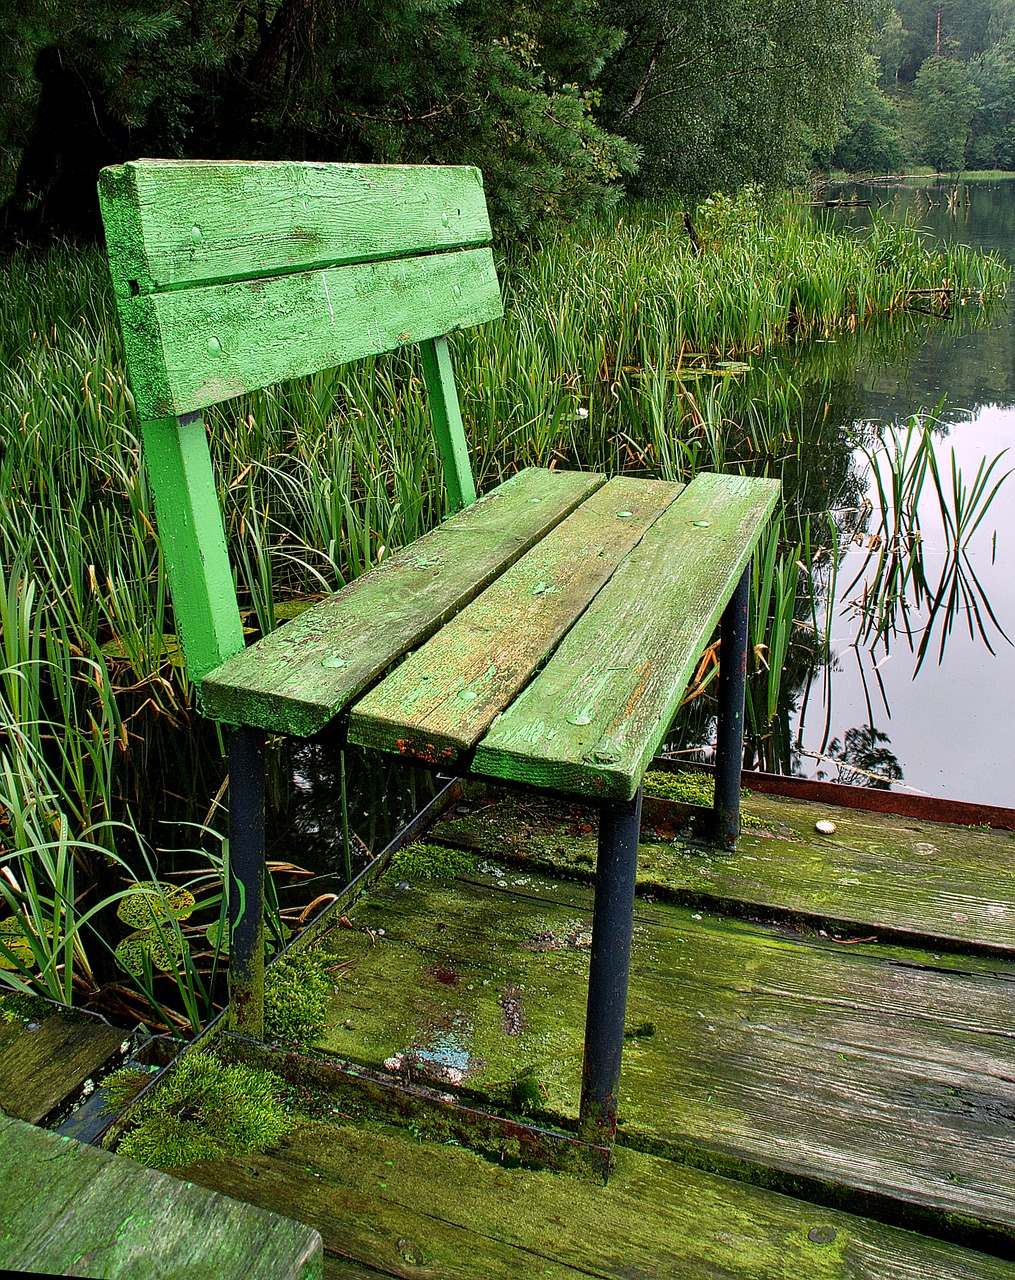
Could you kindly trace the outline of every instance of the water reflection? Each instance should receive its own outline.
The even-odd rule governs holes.
[[[1004,565],[1015,544],[1015,504],[1005,488],[991,501],[1007,463],[991,463],[1015,442],[1015,344],[1010,313],[1000,307],[987,323],[971,306],[945,320],[903,315],[895,324],[800,346],[767,363],[763,378],[788,377],[799,391],[801,446],[781,462],[791,513],[821,554],[803,582],[774,717],[752,744],[754,764],[809,776],[848,776],[863,786],[905,785],[931,794],[1010,805],[1007,761],[1012,745],[1005,712],[1015,698],[1015,658],[1008,638],[1015,623],[1015,581]],[[976,184],[949,210],[946,194],[909,189],[871,194],[897,219],[917,215],[934,235],[961,240],[1015,260],[1015,181]],[[689,707],[672,746],[685,752],[710,739],[714,726],[706,699]],[[751,678],[759,701],[772,677],[762,668]],[[758,376],[744,381],[744,396],[763,395],[765,383]],[[840,215],[858,223],[872,215],[861,207]],[[915,435],[908,422],[919,413],[921,425]]]

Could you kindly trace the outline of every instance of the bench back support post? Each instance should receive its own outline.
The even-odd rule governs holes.
[[[204,423],[200,412],[141,423],[144,453],[153,493],[163,555],[172,594],[174,614],[189,677],[196,683],[208,672],[244,648],[244,638]]]
[[[458,511],[476,500],[476,488],[470,462],[447,338],[442,336],[420,342],[424,379],[427,390],[433,428],[441,458],[446,483],[449,514]]]

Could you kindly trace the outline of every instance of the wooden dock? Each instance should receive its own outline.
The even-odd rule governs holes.
[[[430,879],[394,869],[319,944],[336,989],[325,1033],[290,1135],[264,1154],[200,1162],[176,1173],[194,1182],[307,1223],[323,1234],[326,1275],[475,1280],[480,1277],[565,1277],[900,1280],[1015,1278],[1015,934],[1015,840],[1010,832],[948,826],[757,796],[746,807],[750,824],[735,855],[717,855],[685,836],[682,811],[651,805],[643,836],[617,1159],[610,1182],[519,1166],[517,1142],[469,1151],[453,1124],[395,1125],[355,1101],[355,1090],[320,1088],[330,1063],[357,1063],[380,1079],[409,1081],[488,1112],[529,1109],[532,1121],[564,1131],[574,1125],[579,1087],[595,841],[593,813],[537,799],[502,798],[479,790],[447,816],[430,840],[474,856],[452,878]],[[298,1081],[300,1061],[268,1048],[254,1055]],[[836,822],[834,836],[815,834],[819,817]]]

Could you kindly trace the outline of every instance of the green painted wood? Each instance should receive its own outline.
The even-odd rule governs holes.
[[[473,746],[556,647],[630,551],[681,493],[682,485],[620,477],[600,489],[357,704],[350,714],[349,739],[359,744],[431,759],[435,754],[451,758]]]
[[[774,508],[780,488],[778,481],[701,473],[655,524],[618,569],[539,675],[499,719],[476,749],[473,771],[548,788],[629,800],[677,711],[693,669]]]
[[[721,855],[681,836],[685,821],[649,794],[648,776],[638,868],[638,891],[737,914],[781,915],[808,921],[815,927],[853,935],[877,935],[936,949],[976,948],[1015,958],[1015,839],[1010,832],[927,822],[754,793],[744,803],[745,824],[737,850]],[[538,870],[590,876],[596,860],[595,811],[526,794],[512,795],[478,786],[474,812],[448,815],[434,830],[434,838],[489,858],[510,858]],[[824,818],[835,822],[834,836],[819,835],[814,824]]]
[[[141,423],[145,459],[153,491],[161,546],[170,585],[177,630],[182,643],[188,676],[199,686],[203,676],[245,645],[204,423],[198,414],[180,419],[170,417]]]
[[[173,1280],[184,1276],[207,1280],[321,1280],[323,1252],[321,1238],[314,1229],[141,1167],[134,1162],[10,1119],[0,1118],[0,1180],[11,1193],[0,1198],[0,1267],[12,1271],[124,1280]]]
[[[0,1113],[35,1124],[50,1116],[77,1095],[85,1081],[94,1076],[117,1055],[123,1038],[123,1032],[89,1016],[65,1017],[54,1014],[39,1022],[7,1021],[0,1019]]]
[[[298,377],[501,317],[502,304],[491,250],[469,250],[340,267],[117,299],[130,379],[139,418],[146,419],[191,412],[278,381]]]
[[[277,1150],[245,1160],[229,1159],[190,1166],[185,1175],[196,1182],[302,1218],[320,1230],[326,1246],[385,1274],[411,1280],[578,1280],[579,1276],[607,1280],[829,1280],[1010,1280],[1011,1263],[834,1210],[819,1207],[630,1150],[618,1150],[618,1167],[606,1188],[552,1173],[502,1167],[461,1148],[418,1141],[409,1134],[333,1119],[304,1122]]]
[[[306,736],[319,730],[397,658],[428,637],[606,481],[605,475],[526,469],[407,548],[222,665],[202,682],[206,713],[225,722],[249,724],[277,732]]]
[[[413,166],[291,162],[141,160],[102,170],[99,176],[99,194],[117,295],[147,292],[271,275],[485,244],[492,239],[481,174],[470,166]]]
[[[1015,1196],[1009,1171],[1015,1152],[1015,965],[893,947],[855,947],[675,906],[637,902],[627,1026],[622,1077],[619,1141],[797,1194],[830,1198],[843,1207],[887,1213],[893,1219],[962,1235],[1009,1250],[1015,1235]],[[373,1066],[401,1054],[416,1078],[450,1085],[448,1065],[464,1075],[457,1083],[504,1106],[513,1080],[527,1070],[539,1081],[550,1116],[576,1117],[579,1095],[592,895],[587,887],[502,868],[469,883],[409,880],[410,889],[377,891],[348,913],[355,929],[336,931],[326,942],[335,963],[352,964],[332,1002],[322,1048]]]
[[[454,512],[474,502],[477,496],[460,409],[448,344],[445,336],[423,341],[420,345],[424,379],[426,385],[433,425],[443,468],[447,490],[449,511]]]

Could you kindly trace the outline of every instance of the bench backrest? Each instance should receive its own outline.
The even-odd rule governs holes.
[[[244,645],[201,409],[233,396],[413,343],[420,344],[433,424],[444,468],[451,510],[474,501],[475,492],[445,335],[503,314],[481,174],[473,167],[141,160],[101,171],[99,195],[127,360],[188,675],[196,682]]]

